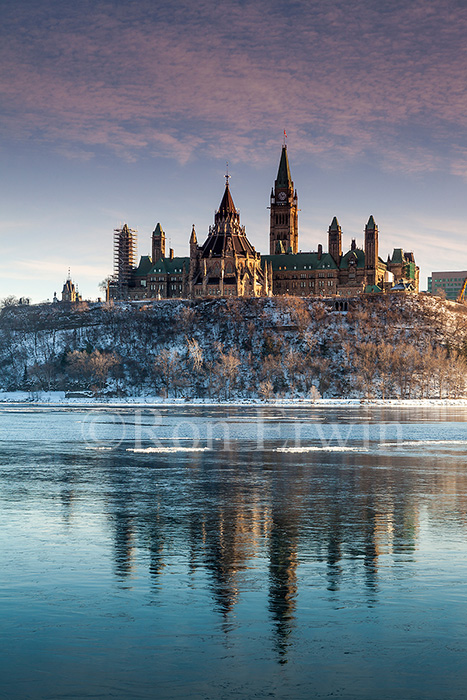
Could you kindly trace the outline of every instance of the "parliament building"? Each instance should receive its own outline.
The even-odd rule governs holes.
[[[151,256],[142,256],[137,265],[136,254],[136,233],[126,225],[114,232],[114,274],[108,286],[108,299],[142,300],[174,298],[189,298],[193,299],[244,296],[252,297],[278,295],[311,296],[335,296],[348,297],[363,293],[381,293],[389,291],[419,291],[419,269],[416,265],[413,253],[397,247],[385,262],[379,255],[379,232],[374,217],[370,216],[364,230],[364,248],[359,248],[353,239],[349,251],[342,250],[342,230],[337,218],[333,218],[328,230],[327,253],[320,244],[315,252],[302,252],[299,248],[298,219],[298,196],[291,177],[287,147],[283,145],[276,179],[270,195],[270,244],[269,255],[260,255],[249,240],[233,200],[227,175],[223,196],[205,241],[199,246],[194,225],[191,232],[189,257],[175,257],[172,248],[166,256],[166,235],[159,222],[153,232]]]

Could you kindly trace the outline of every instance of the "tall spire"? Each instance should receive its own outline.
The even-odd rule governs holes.
[[[298,197],[291,176],[287,150],[285,141],[282,147],[280,161],[277,176],[271,197],[270,214],[270,254],[272,255],[291,250],[293,254],[298,252]]]
[[[224,194],[217,213],[215,218],[224,219],[233,215],[238,217],[238,213],[235,207],[232,196],[230,192],[228,178],[231,176],[226,176],[226,181]]]
[[[287,146],[285,143],[282,147],[281,157],[276,181],[276,187],[281,188],[293,187],[291,176],[287,152]]]

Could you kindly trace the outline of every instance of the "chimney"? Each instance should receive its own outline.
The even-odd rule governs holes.
[[[171,247],[169,253],[169,257],[172,261],[174,257],[174,251]]]
[[[321,260],[322,254],[322,246],[320,243],[318,246],[318,260]]]

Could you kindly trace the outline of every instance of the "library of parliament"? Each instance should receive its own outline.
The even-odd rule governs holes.
[[[138,265],[136,258],[136,233],[126,225],[114,232],[114,275],[108,286],[108,299],[142,300],[174,298],[204,299],[237,296],[248,297],[282,295],[327,297],[332,296],[348,297],[363,293],[383,293],[389,291],[419,291],[419,269],[416,265],[413,253],[396,248],[386,261],[379,257],[378,244],[378,227],[371,215],[364,229],[364,249],[359,248],[353,239],[349,251],[342,250],[342,231],[336,216],[329,225],[327,253],[320,244],[315,252],[299,252],[298,219],[298,196],[291,177],[287,146],[283,144],[277,176],[270,197],[270,255],[261,255],[250,242],[233,200],[227,175],[223,196],[205,241],[200,246],[194,226],[191,232],[189,257],[175,257],[172,249],[166,256],[166,236],[159,222],[152,234],[152,256],[141,256]]]

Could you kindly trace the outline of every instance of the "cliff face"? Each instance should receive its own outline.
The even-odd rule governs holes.
[[[467,354],[467,307],[422,295],[406,296],[388,295],[350,299],[347,312],[335,311],[335,302],[287,297],[204,301],[161,301],[149,305],[65,304],[6,307],[0,315],[0,388],[4,390],[89,390],[99,393],[138,394],[228,399],[233,397],[364,396],[408,398],[464,395],[466,370],[464,358]]]

